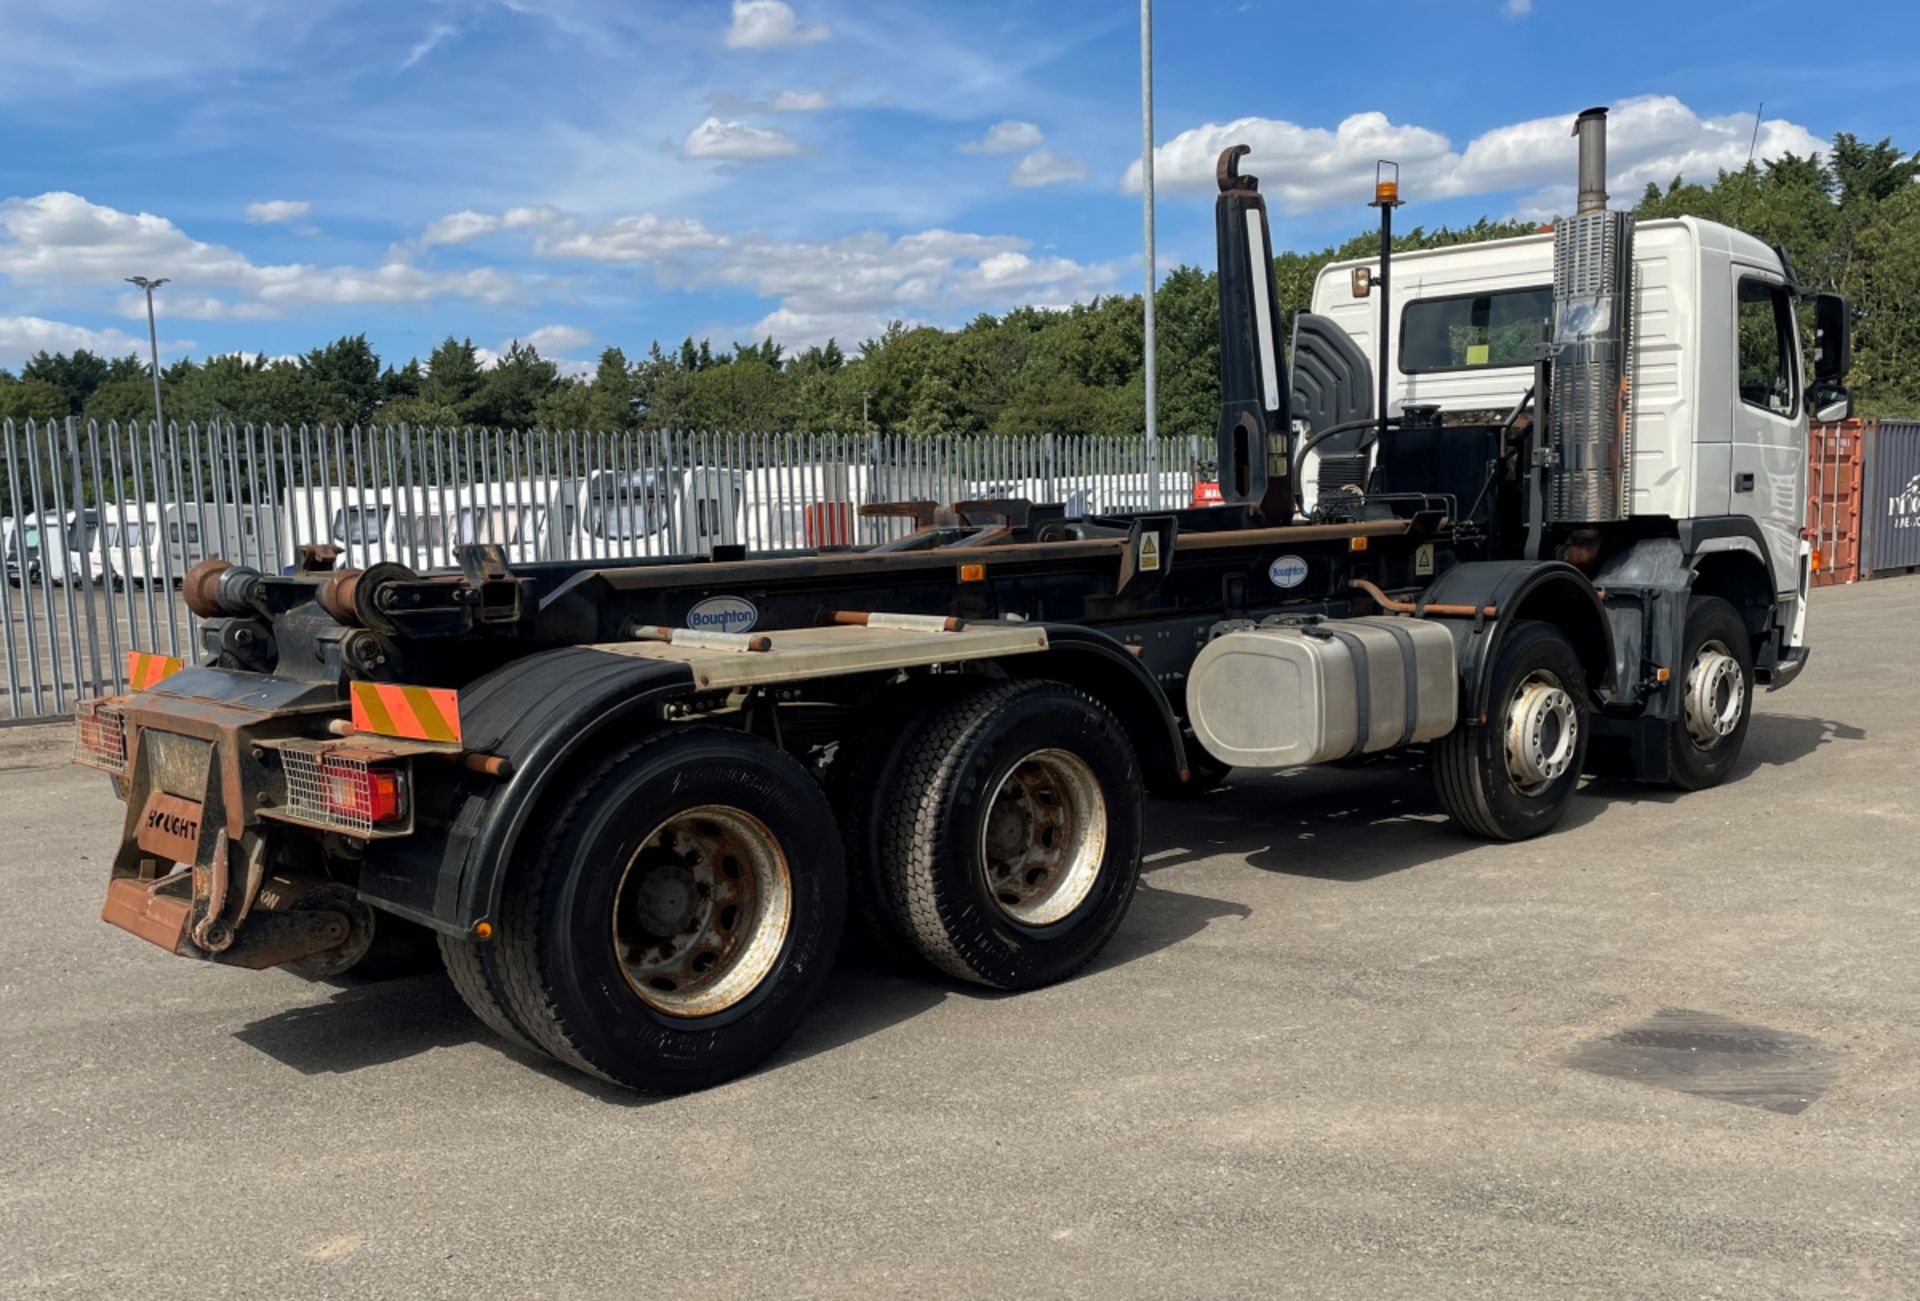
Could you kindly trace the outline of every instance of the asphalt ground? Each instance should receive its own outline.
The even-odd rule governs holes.
[[[1604,780],[1588,783],[1559,834],[1522,845],[1482,845],[1445,825],[1416,761],[1245,777],[1205,801],[1150,805],[1149,872],[1124,929],[1090,972],[1060,987],[1012,997],[844,965],[812,1018],[767,1068],[721,1089],[664,1101],[628,1096],[502,1048],[471,1019],[441,976],[339,987],[176,960],[96,920],[120,811],[97,774],[64,766],[65,729],[0,730],[0,1111],[0,1296],[35,1297],[952,1296],[1727,1297],[1920,1295],[1920,821],[1915,808],[1920,743],[1920,580],[1890,580],[1816,594],[1811,667],[1791,689],[1759,697],[1743,764],[1729,786],[1688,797]],[[1622,1079],[1621,1054],[1638,1046],[1665,1065]],[[1727,1085],[1702,1097],[1667,1084]]]

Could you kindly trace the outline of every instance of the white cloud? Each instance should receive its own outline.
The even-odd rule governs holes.
[[[754,333],[800,347],[833,336],[849,341],[882,330],[890,319],[947,320],[980,310],[1003,310],[1023,303],[1083,301],[1114,289],[1120,263],[1083,264],[1060,256],[1032,256],[1027,240],[934,229],[894,238],[873,231],[832,241],[775,242],[756,236],[736,240],[712,265],[695,267],[686,277],[687,288],[715,284],[745,287],[778,304],[753,327]]]
[[[415,242],[421,247],[448,244],[459,244],[504,230],[551,228],[569,224],[559,211],[548,205],[511,208],[500,214],[489,214],[467,209],[445,215],[429,223]]]
[[[148,213],[130,214],[64,191],[0,201],[0,272],[18,281],[55,285],[106,285],[118,288],[128,274],[164,275],[178,287],[164,292],[170,297],[218,288],[236,289],[259,305],[282,306],[299,303],[370,304],[422,303],[449,296],[499,303],[515,296],[515,278],[492,268],[442,272],[415,266],[396,254],[377,267],[320,267],[309,264],[258,265],[238,250],[193,239],[167,219]]]
[[[772,109],[777,112],[800,112],[817,111],[829,107],[831,102],[825,93],[817,91],[800,91],[788,89],[779,92],[772,102]]]
[[[800,152],[799,143],[778,130],[756,127],[740,121],[726,121],[710,116],[693,129],[684,140],[681,151],[688,157],[713,158],[734,161],[758,161],[794,155]]]
[[[279,310],[263,303],[228,300],[212,296],[170,292],[170,286],[154,294],[155,317],[203,320],[247,320],[270,319],[280,315]],[[124,319],[145,321],[147,308],[145,294],[136,292],[121,294],[115,303],[115,309]]]
[[[733,0],[731,23],[725,38],[727,47],[763,50],[789,44],[813,43],[829,39],[831,32],[823,23],[801,28],[793,9],[783,0]]]
[[[132,353],[145,355],[147,340],[115,328],[99,330],[33,316],[0,315],[0,366],[17,367],[37,352],[61,353],[83,348],[110,359]],[[165,350],[172,350],[175,345],[167,344]]]
[[[1185,130],[1155,150],[1156,183],[1174,191],[1212,189],[1216,155],[1230,143],[1247,143],[1254,150],[1241,167],[1261,177],[1263,188],[1284,211],[1301,212],[1338,204],[1362,204],[1370,193],[1374,161],[1388,158],[1401,164],[1402,195],[1411,200],[1490,194],[1560,185],[1572,178],[1576,157],[1570,137],[1573,113],[1537,119],[1490,129],[1456,152],[1446,135],[1423,127],[1392,124],[1382,112],[1351,115],[1332,130],[1257,116]],[[1744,164],[1755,119],[1751,113],[1704,118],[1673,96],[1647,96],[1623,100],[1609,119],[1609,189],[1625,201],[1651,180],[1663,183],[1678,174],[1709,182],[1720,168],[1736,169]],[[1825,150],[1825,143],[1802,126],[1779,118],[1761,122],[1756,156],[1764,162],[1788,152],[1804,155]],[[1137,161],[1123,174],[1123,187],[1137,192],[1141,183]]]
[[[1036,188],[1067,182],[1084,180],[1087,175],[1087,168],[1083,161],[1075,157],[1061,155],[1043,146],[1022,157],[1013,168],[1010,179],[1014,186],[1024,188]]]
[[[1004,120],[991,127],[981,139],[958,146],[958,152],[998,154],[1011,153],[1037,148],[1044,143],[1044,133],[1034,123],[1014,120]]]
[[[245,211],[246,220],[253,223],[284,223],[306,216],[311,209],[311,202],[302,200],[268,200],[246,204]]]
[[[433,25],[423,39],[414,45],[398,69],[404,71],[413,67],[434,50],[457,34],[457,29],[451,25],[442,23]]]
[[[1522,18],[1533,14],[1533,0],[1505,0],[1502,9],[1502,15],[1512,19]]]
[[[536,348],[543,356],[556,357],[592,341],[594,336],[590,331],[574,326],[552,324],[535,329],[520,337],[520,343]]]
[[[721,248],[729,241],[692,218],[664,218],[648,213],[621,218],[587,230],[569,223],[564,232],[557,231],[535,240],[535,252],[548,256],[608,262],[650,261],[674,255]]]

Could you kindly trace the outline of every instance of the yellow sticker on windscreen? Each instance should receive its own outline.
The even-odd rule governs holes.
[[[1488,344],[1468,345],[1466,352],[1466,365],[1485,365],[1489,363],[1490,357],[1490,349]]]

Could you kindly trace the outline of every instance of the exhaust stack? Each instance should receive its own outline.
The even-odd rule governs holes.
[[[1555,226],[1550,402],[1545,421],[1551,454],[1546,509],[1547,521],[1559,525],[1615,522],[1630,515],[1632,452],[1629,400],[1633,270],[1633,220],[1628,214],[1606,210],[1606,109],[1596,108],[1580,113],[1573,130],[1579,141],[1579,197],[1577,214]]]
[[[1578,141],[1578,198],[1577,213],[1582,215],[1605,210],[1609,198],[1606,188],[1607,109],[1603,106],[1584,110],[1576,119],[1573,132]]]

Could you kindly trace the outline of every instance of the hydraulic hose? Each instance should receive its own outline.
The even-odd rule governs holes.
[[[1358,430],[1368,431],[1371,435],[1361,440],[1358,450],[1364,450],[1377,440],[1383,422],[1373,416],[1362,419],[1346,421],[1315,432],[1303,440],[1292,456],[1289,468],[1295,514],[1305,514],[1304,500],[1300,477],[1306,456],[1323,442],[1337,434]],[[1390,427],[1399,425],[1402,417],[1390,416],[1384,423]]]

